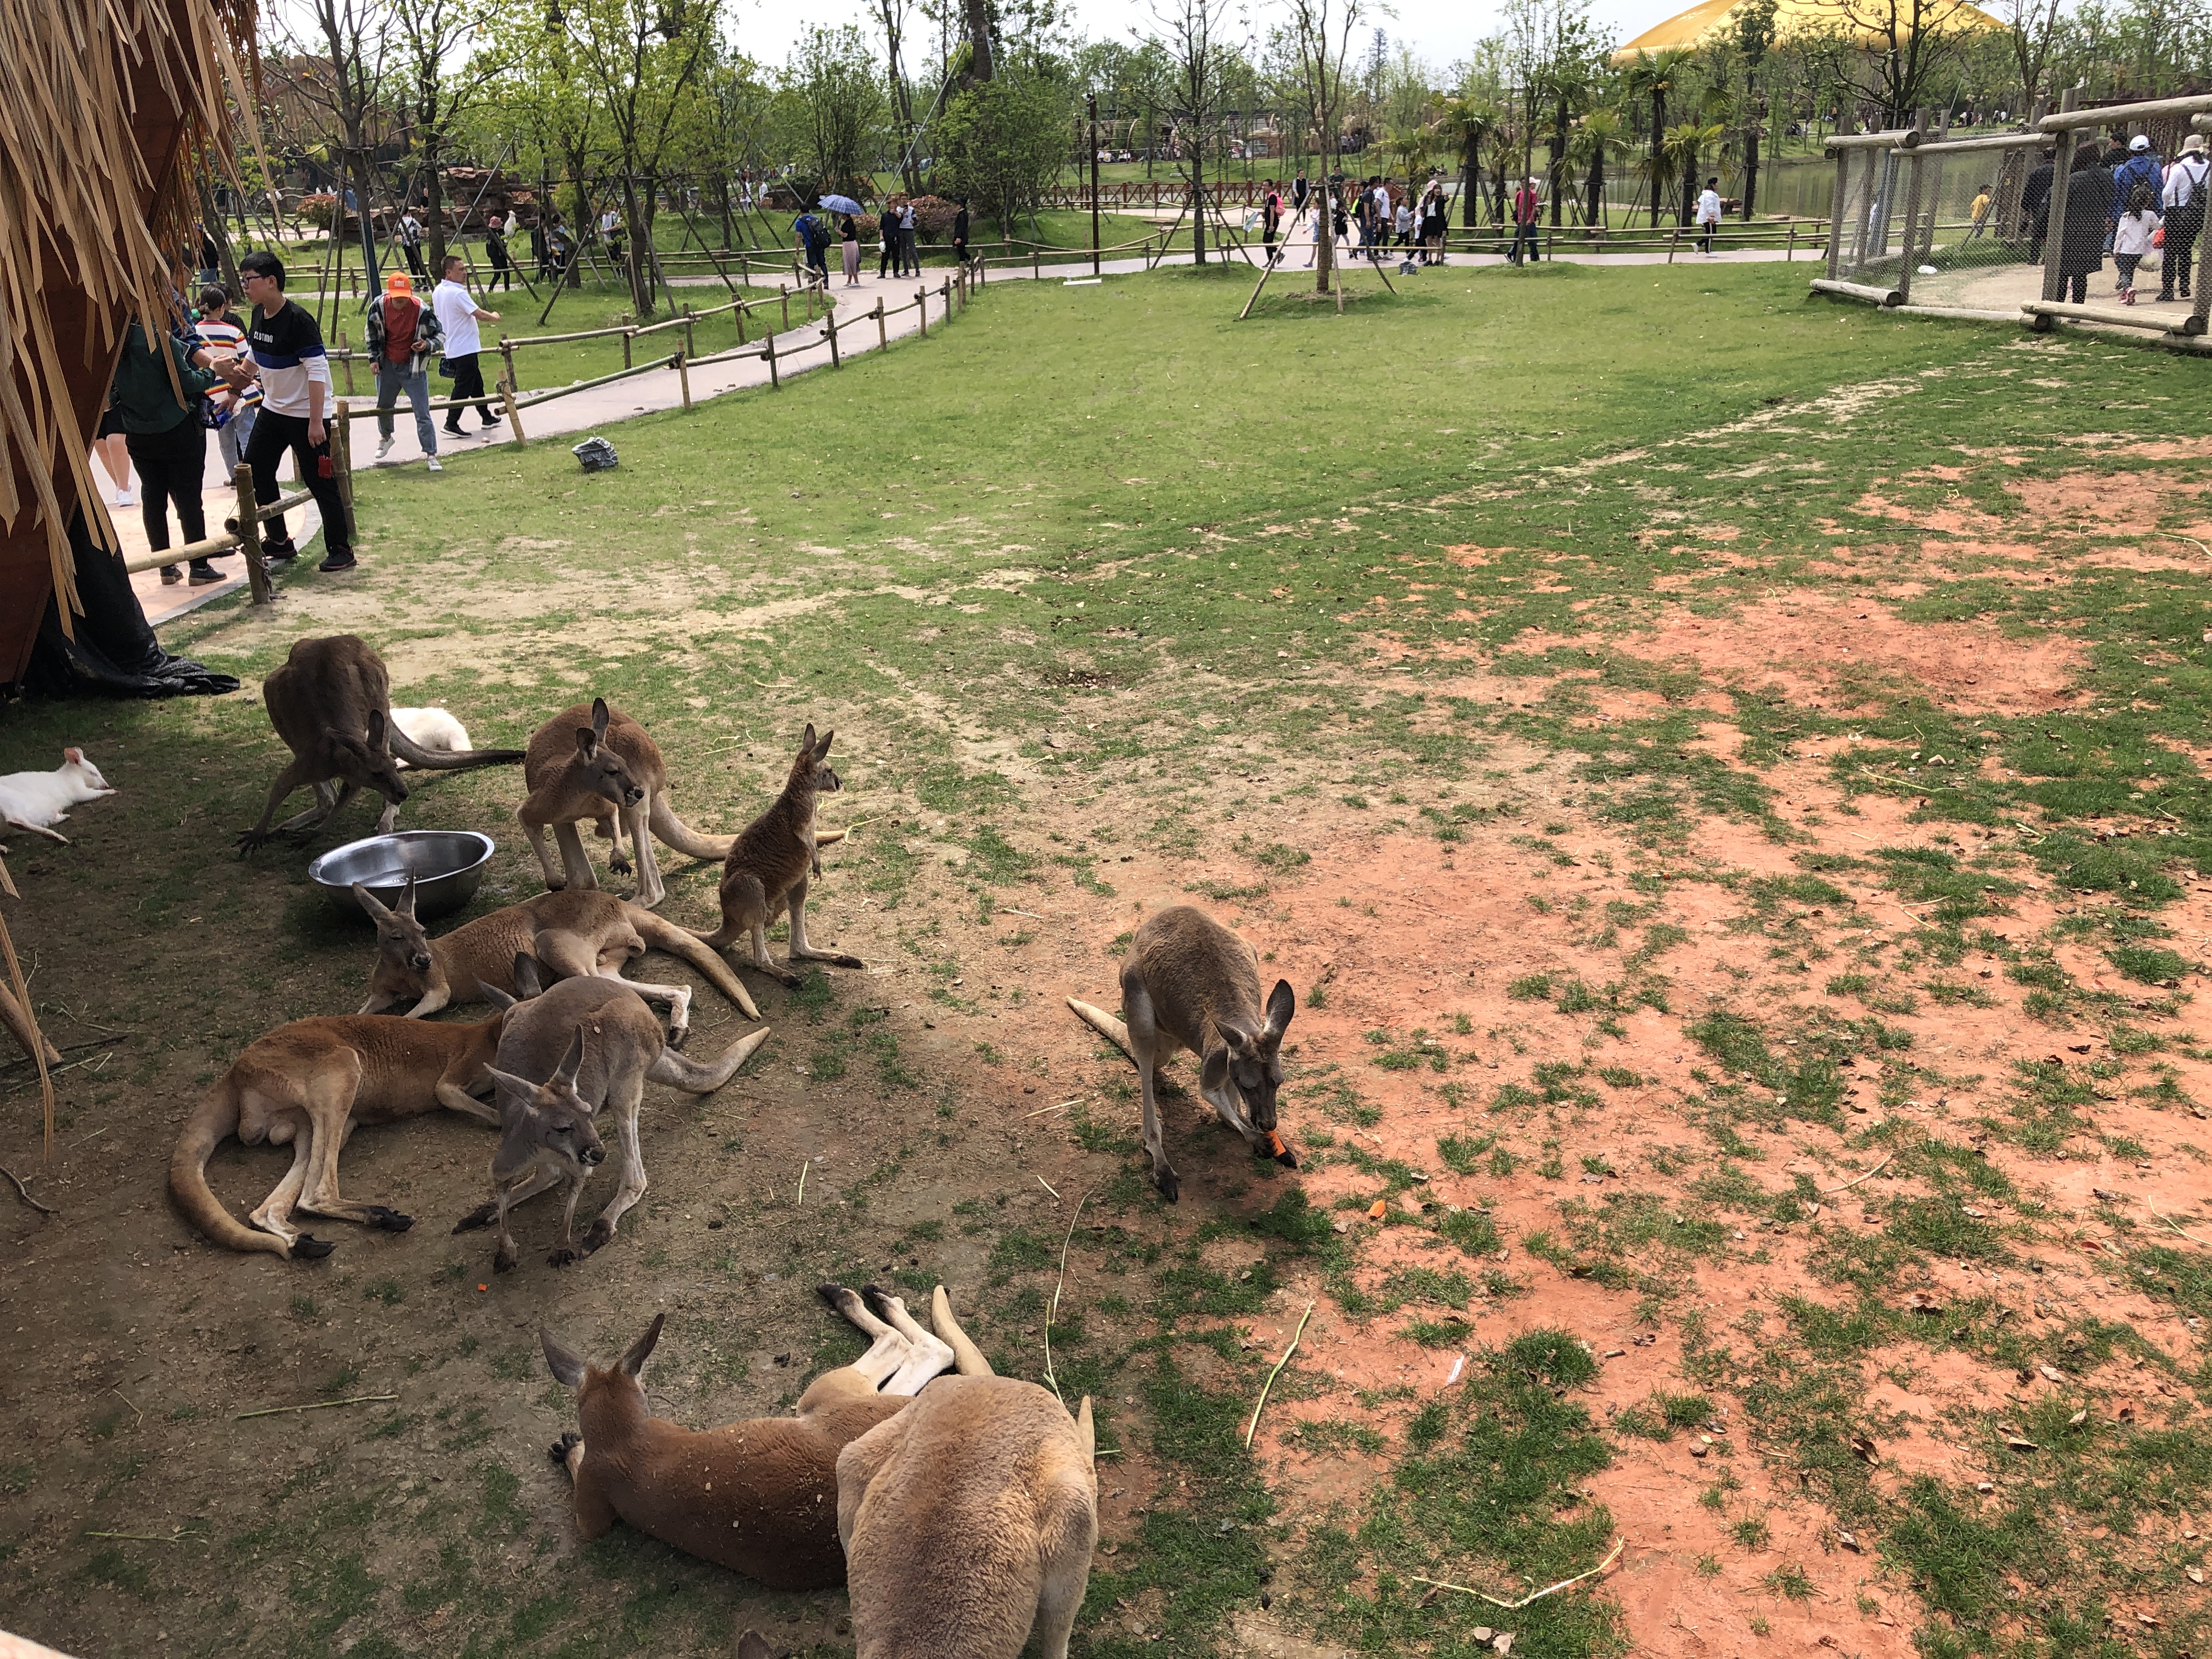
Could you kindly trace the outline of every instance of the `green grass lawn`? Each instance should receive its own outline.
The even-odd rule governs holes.
[[[1757,876],[1699,864],[1694,837],[1729,823],[1786,866],[1801,840],[1765,773],[1785,750],[1826,744],[1851,796],[1960,832],[2004,832],[1986,865],[1963,854],[1853,867],[1886,872],[1917,930],[1899,947],[1937,967],[1986,938],[1992,895],[2031,875],[2099,898],[2062,925],[2064,939],[2161,980],[2186,969],[2160,941],[2184,879],[2212,871],[2212,798],[2191,757],[2210,746],[2205,574],[2067,544],[2063,582],[1969,547],[1911,566],[1896,614],[2081,644],[2089,692],[2063,711],[1969,718],[1871,682],[1872,706],[1832,708],[1615,649],[1665,612],[1723,620],[1775,592],[1859,597],[1900,577],[1838,563],[1838,538],[1894,541],[1888,507],[2015,514],[2007,480],[2078,464],[2085,431],[2184,436],[2206,405],[2203,363],[2096,339],[2033,339],[1807,301],[1804,272],[1774,265],[1425,272],[1388,297],[1370,277],[1343,316],[1287,283],[1237,322],[1243,270],[1111,279],[1097,288],[1000,283],[929,341],[614,434],[622,465],[582,476],[560,442],[465,457],[447,475],[363,478],[360,572],[343,584],[288,577],[276,622],[220,601],[164,634],[170,647],[254,679],[316,631],[368,634],[403,671],[408,701],[445,701],[467,714],[478,743],[515,741],[559,704],[598,690],[646,720],[673,774],[737,799],[765,799],[806,720],[836,726],[852,817],[885,816],[842,848],[827,886],[866,896],[937,1019],[1066,1018],[1024,999],[1032,895],[1109,896],[1125,848],[1248,871],[1255,927],[1307,855],[1267,828],[1285,794],[1337,796],[1453,843],[1475,822],[1451,803],[1510,753],[1554,775],[1577,811],[1624,841],[1645,893],[1723,892],[1761,929],[1781,904],[1841,905],[1839,867]],[[1873,1552],[1929,1659],[2203,1652],[2206,1628],[2171,1550],[2154,1561],[2127,1542],[2202,1516],[2212,1477],[2196,1401],[2206,1383],[2201,1334],[2169,1381],[2175,1416],[2065,1442],[2057,1420],[2034,1436],[2051,1449],[1978,1508],[1972,1490],[1933,1475],[1877,1486],[1844,1447],[1886,1366],[1942,1354],[2072,1365],[2001,1322],[1782,1308],[1741,1332],[1711,1329],[1678,1301],[1668,1273],[1732,1249],[1722,1215],[1744,1205],[1803,1230],[1794,1188],[1746,1139],[1790,1115],[1838,1121],[1837,1026],[1759,1004],[1687,1028],[1712,1071],[1661,1200],[1567,1206],[1559,1233],[1515,1237],[1498,1294],[1593,1278],[1682,1342],[1684,1392],[1601,1423],[1577,1394],[1596,1363],[1580,1342],[1537,1319],[1486,1347],[1455,1316],[1407,1328],[1415,1341],[1480,1351],[1457,1389],[1358,1395],[1389,1433],[1312,1431],[1312,1446],[1376,1460],[1294,1529],[1268,1469],[1241,1449],[1242,1419],[1273,1357],[1237,1342],[1279,1283],[1312,1280],[1346,1318],[1375,1320],[1423,1297],[1457,1309],[1468,1273],[1397,1270],[1375,1289],[1385,1231],[1359,1222],[1365,1198],[1331,1224],[1265,1164],[1231,1206],[1160,1212],[1117,1121],[1071,1121],[1098,1192],[1077,1243],[1088,1301],[1049,1325],[1070,1392],[1102,1401],[1102,1440],[1132,1448],[1158,1495],[1093,1577],[1076,1650],[1094,1659],[1241,1651],[1227,1620],[1255,1607],[1272,1562],[1279,1618],[1363,1653],[1471,1653],[1476,1626],[1506,1626],[1540,1659],[1600,1659],[1630,1650],[1608,1592],[1560,1596],[1504,1620],[1469,1597],[1424,1598],[1408,1576],[1453,1570],[1517,1594],[1594,1566],[1614,1533],[1575,1495],[1632,1440],[1748,1411],[1759,1432],[1729,1450],[1793,1500],[1826,1504]],[[544,1453],[495,1442],[481,1506],[465,1493],[360,1492],[306,1462],[259,1520],[222,1546],[236,1571],[280,1540],[304,1625],[296,1650],[333,1652],[344,1620],[374,1605],[386,1549],[430,1539],[437,1566],[410,1607],[446,1607],[434,1643],[496,1653],[706,1651],[726,1637],[726,1580],[620,1533],[588,1553],[582,1594],[548,1594],[526,1622],[530,1551],[568,1550],[567,1517],[514,1509],[509,1465]],[[276,766],[252,697],[16,713],[27,750],[91,745],[143,834],[127,900],[83,872],[58,878],[82,950],[198,958],[195,928],[217,906],[283,943],[283,982],[229,1024],[354,1005],[362,962],[312,912],[296,857],[246,872],[220,854]],[[775,1239],[709,1308],[763,1295],[757,1270],[875,1272],[890,1240],[972,1237],[986,1310],[970,1328],[1032,1376],[1061,1237],[1024,1228],[1003,1194],[943,1214],[901,1210],[891,1176],[930,1151],[972,1162],[956,1122],[966,1103],[900,1058],[919,1035],[850,978],[771,1006],[777,1056],[807,1053],[812,1076],[874,1078],[878,1110],[901,1126],[865,1206]],[[1931,1266],[1990,1260],[1992,1234],[1946,1206],[1995,1188],[1966,1150],[1907,1152],[1938,1197],[1884,1205],[1874,1227],[1822,1248],[1832,1291],[1869,1296]],[[2094,991],[2018,932],[1980,944],[2052,1020],[2135,1031],[2113,1073],[2150,1085],[2160,1054],[2203,1059],[2175,994]],[[1502,1179],[1539,1157],[1553,1181],[1580,1067],[1503,1088],[1440,1144],[1446,1166]],[[1393,1200],[1427,1174],[1370,1155],[1351,1137],[1376,1119],[1352,1083],[1321,1084],[1318,1055],[1292,1068],[1311,1168],[1352,1167]],[[2098,550],[2199,514],[2212,459],[2116,453],[2098,464],[2164,495]],[[199,1565],[156,1556],[129,1569],[173,1627],[191,1613],[210,1631],[245,1632]],[[2146,1294],[2211,1314],[2212,1253],[2143,1240]],[[2025,1158],[2053,1115],[2081,1106],[2057,1061],[2016,1115],[1994,1115],[1984,1134]],[[1623,987],[1517,983],[1512,994],[1594,1017],[1594,1057],[1626,1005]],[[211,1024],[125,1103],[149,1113],[237,1033]],[[1476,1212],[1401,1224],[1471,1263],[1501,1243]],[[1437,690],[1426,676],[1475,660],[1510,689],[1492,701]],[[490,814],[497,775],[439,781],[441,811]],[[2163,1605],[2165,1624],[2139,1645],[2100,1631],[2106,1609]],[[689,1292],[732,1245],[682,1243],[664,1280]],[[1659,937],[1622,969],[1627,991],[1664,997]],[[1992,759],[1936,784],[1905,770],[1933,750]],[[426,1471],[447,1426],[388,1419]],[[672,878],[672,911],[711,906],[711,872]],[[1293,1366],[1275,1400],[1353,1396]],[[2149,816],[2172,833],[2109,841],[2092,820]],[[1787,1563],[1747,1582],[1794,1602],[1805,1582]],[[1884,957],[1834,996],[1878,996]],[[1371,1033],[1386,1070],[1427,1063]],[[1730,760],[1697,733],[1717,724],[1739,739]],[[0,1553],[0,1595],[33,1583]]]

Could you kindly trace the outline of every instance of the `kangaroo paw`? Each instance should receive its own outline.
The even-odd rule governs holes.
[[[311,1235],[302,1234],[294,1240],[290,1248],[290,1257],[295,1260],[320,1260],[331,1255],[335,1248],[334,1243],[319,1240]]]
[[[375,1230],[393,1232],[405,1232],[414,1225],[415,1218],[380,1205],[372,1209],[368,1218],[368,1224]]]
[[[453,1234],[480,1229],[491,1224],[497,1212],[496,1205],[488,1201],[465,1215],[456,1223],[452,1231]]]
[[[518,1258],[516,1252],[503,1243],[495,1252],[493,1265],[495,1273],[505,1273],[512,1270],[517,1263]]]
[[[582,1439],[580,1435],[572,1431],[564,1433],[549,1447],[549,1455],[553,1462],[565,1468],[571,1450]]]
[[[574,1264],[583,1258],[578,1250],[569,1246],[564,1246],[553,1250],[547,1258],[548,1265],[557,1269]]]
[[[581,1247],[581,1255],[591,1255],[611,1243],[614,1236],[614,1226],[604,1218],[594,1222],[586,1236]]]
[[[609,867],[612,873],[620,876],[628,876],[633,872],[633,865],[626,855],[617,852],[610,856]]]
[[[1158,1189],[1167,1202],[1172,1204],[1179,1202],[1180,1194],[1180,1182],[1178,1175],[1170,1168],[1160,1165],[1154,1170],[1154,1180]]]
[[[689,1025],[673,1026],[670,1028],[666,1039],[667,1046],[672,1049],[681,1050],[688,1041],[690,1032]]]

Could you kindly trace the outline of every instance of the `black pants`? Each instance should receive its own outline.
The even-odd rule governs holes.
[[[879,257],[878,274],[879,280],[888,275],[898,274],[892,270],[896,256],[897,241],[896,230],[884,233]]]
[[[2078,305],[2087,302],[2087,274],[2061,275],[2060,282],[2060,300]]]
[[[280,493],[276,475],[281,460],[288,452],[295,457],[302,482],[313,495],[322,520],[327,556],[337,559],[350,556],[350,531],[331,456],[327,426],[323,444],[310,444],[306,416],[281,414],[264,407],[258,416],[243,459],[252,471],[256,501],[265,505],[278,499]],[[289,556],[294,550],[282,515],[265,520],[263,531],[264,549],[273,555]]]
[[[170,547],[167,508],[173,501],[185,544],[204,540],[206,533],[202,499],[207,430],[192,418],[163,434],[126,434],[126,447],[141,481],[142,519],[150,550],[161,551]]]
[[[513,272],[510,265],[505,260],[494,261],[491,266],[491,273],[486,286],[486,292],[504,287],[511,289],[513,282]]]
[[[423,278],[426,275],[420,245],[413,243],[402,243],[402,250],[410,271],[416,278]]]
[[[444,429],[456,434],[462,433],[460,404],[473,399],[483,426],[495,425],[501,417],[483,398],[485,388],[482,375],[479,353],[463,356],[447,355],[443,362],[451,369],[453,384],[449,396],[455,406],[447,409]]]
[[[2192,261],[2198,237],[2206,221],[2203,206],[2200,200],[2173,210],[2165,218],[2165,241],[2161,251],[2160,298],[2173,298],[2178,278],[2180,298],[2191,298],[2193,276]]]
[[[1516,223],[1510,259],[1516,264],[1522,263],[1524,257],[1528,262],[1540,262],[1538,226],[1534,222]]]

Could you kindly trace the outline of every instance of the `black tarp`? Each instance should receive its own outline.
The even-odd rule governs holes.
[[[63,635],[58,595],[50,597],[33,655],[21,685],[24,696],[50,698],[91,696],[152,697],[224,694],[239,690],[239,680],[163,651],[144,616],[119,553],[98,548],[92,541],[81,511],[73,520],[69,532],[84,614],[75,619],[75,641]]]

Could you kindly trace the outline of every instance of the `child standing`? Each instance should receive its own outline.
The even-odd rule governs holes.
[[[2134,305],[2136,301],[2134,277],[2139,262],[2154,249],[2160,219],[2153,209],[2151,188],[2146,184],[2136,184],[2130,195],[2125,210],[2116,222],[2112,247],[2118,279],[2118,296],[2124,305]]]

